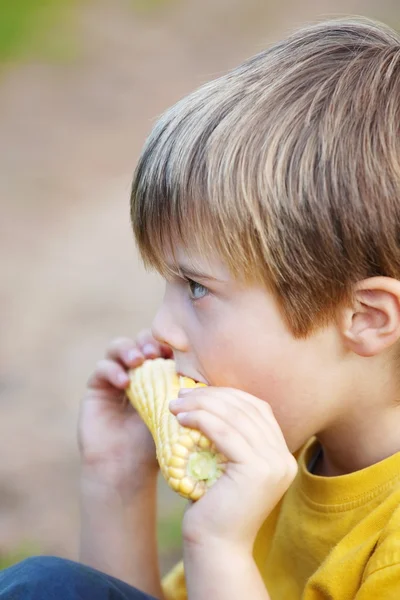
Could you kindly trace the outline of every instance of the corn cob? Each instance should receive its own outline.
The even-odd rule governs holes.
[[[182,496],[194,501],[199,499],[221,475],[227,462],[223,454],[219,453],[213,443],[199,431],[182,426],[169,409],[169,401],[176,398],[181,387],[199,387],[205,385],[188,378],[177,375],[174,360],[158,358],[153,360],[147,360],[139,367],[130,371],[130,385],[127,391],[128,398],[149,429],[155,442],[158,462],[162,473],[168,485]]]

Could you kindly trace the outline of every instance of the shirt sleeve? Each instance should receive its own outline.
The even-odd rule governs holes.
[[[362,584],[358,591],[354,600],[373,600],[377,599],[382,600],[399,600],[400,596],[400,563],[385,566],[371,573]]]
[[[187,600],[187,594],[184,567],[183,561],[179,561],[162,579],[161,584],[164,595],[166,600]]]

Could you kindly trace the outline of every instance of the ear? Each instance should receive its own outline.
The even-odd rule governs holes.
[[[377,355],[397,342],[400,338],[400,281],[387,277],[374,277],[363,280],[356,285],[354,292],[354,306],[345,308],[341,311],[340,328],[343,336],[349,349],[361,356],[369,357]]]

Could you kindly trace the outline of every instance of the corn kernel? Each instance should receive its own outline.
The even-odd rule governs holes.
[[[180,491],[185,494],[189,495],[193,492],[195,485],[194,481],[188,477],[184,477],[181,481],[180,487]]]
[[[169,463],[170,467],[174,467],[178,468],[183,467],[186,465],[187,461],[180,457],[172,455],[169,461]]]
[[[177,397],[180,387],[198,387],[203,385],[185,377],[180,377],[176,374],[174,361],[160,358],[146,361],[139,367],[130,371],[130,385],[127,391],[127,396],[148,427],[155,441],[157,457],[162,473],[170,487],[186,498],[197,501],[225,470],[227,459],[217,451],[213,443],[199,431],[182,426],[168,408],[170,400]]]
[[[180,469],[172,467],[169,467],[168,470],[169,476],[174,478],[181,479],[184,475],[184,470],[180,468]]]

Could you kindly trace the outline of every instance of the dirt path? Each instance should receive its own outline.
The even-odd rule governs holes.
[[[0,351],[0,456],[0,549],[10,548],[25,540],[37,542],[43,552],[76,558],[78,523],[78,458],[75,437],[78,406],[87,377],[110,337],[121,334],[132,335],[150,321],[161,295],[161,281],[145,273],[138,262],[129,228],[128,209],[130,178],[138,153],[155,116],[188,91],[229,68],[261,48],[289,24],[300,23],[315,14],[312,4],[283,14],[260,1],[227,0],[175,3],[168,12],[144,18],[136,16],[123,1],[98,0],[80,11],[77,34],[82,53],[76,63],[63,65],[33,64],[12,69],[3,75],[0,99],[0,196],[1,200],[0,251],[2,333]],[[161,513],[180,507],[180,501],[160,482]],[[365,13],[366,2],[353,2],[354,11]],[[169,567],[170,559],[164,558],[163,569]],[[330,2],[319,9],[328,11]]]

